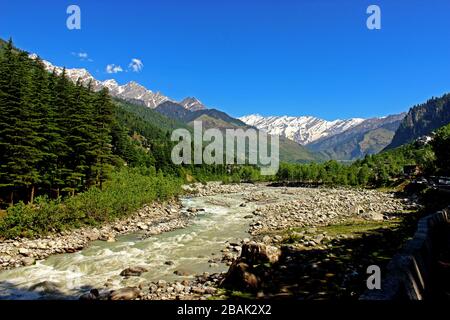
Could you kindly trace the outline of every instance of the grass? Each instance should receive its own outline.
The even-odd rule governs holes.
[[[356,219],[354,218],[342,223],[320,227],[317,227],[318,233],[322,233],[326,232],[331,237],[344,234],[349,235],[361,235],[380,228],[393,228],[398,227],[401,221],[400,219],[396,219],[385,221],[369,221],[361,219]]]
[[[126,216],[134,212],[145,204],[172,198],[182,192],[181,186],[183,182],[181,179],[160,174],[153,174],[142,172],[137,169],[129,169],[125,168],[112,174],[110,179],[104,186],[102,190],[94,187],[84,192],[70,198],[53,200],[45,197],[38,197],[34,204],[25,204],[21,202],[7,209],[6,215],[0,219],[0,237],[7,238],[25,237],[32,238],[84,226],[94,226]]]

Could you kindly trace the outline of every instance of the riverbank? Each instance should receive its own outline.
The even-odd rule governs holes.
[[[188,222],[188,218],[194,216],[196,212],[181,212],[181,205],[179,200],[172,200],[168,202],[156,202],[144,206],[128,217],[107,223],[100,227],[83,227],[58,233],[54,233],[47,236],[34,239],[29,239],[25,237],[0,241],[0,270],[8,269],[31,265],[36,261],[44,259],[54,254],[71,253],[82,250],[94,240],[115,241],[116,236],[137,232],[142,232],[148,236],[185,227]],[[182,186],[187,195],[203,196],[241,192],[247,190],[256,190],[256,186],[252,184],[232,185],[224,185],[219,182],[212,182],[205,185],[200,183]]]
[[[21,238],[13,240],[5,240],[0,243],[0,269],[8,269],[31,265],[37,260],[41,260],[55,254],[70,253],[82,250],[92,241],[99,240],[114,242],[117,236],[140,231],[147,235],[157,234],[184,227],[186,226],[188,217],[181,212],[181,205],[178,199],[163,203],[155,203],[145,206],[129,217],[105,224],[99,228],[91,227],[85,227],[77,229],[49,235],[45,237],[35,239]]]
[[[253,241],[277,248],[281,252],[299,251],[307,249],[325,250],[336,245],[334,241],[351,236],[345,232],[330,232],[332,227],[347,222],[359,224],[391,227],[397,217],[395,213],[410,209],[416,205],[405,199],[399,199],[392,194],[377,191],[339,188],[299,188],[271,187],[261,184],[230,185],[218,183],[184,185],[188,201],[184,201],[184,207],[177,201],[146,206],[128,218],[96,228],[84,228],[35,240],[24,239],[0,243],[0,255],[9,261],[0,260],[8,268],[28,265],[57,253],[72,253],[88,247],[90,242],[95,240],[114,241],[117,236],[138,233],[140,238],[150,237],[150,242],[140,245],[137,237],[132,240],[120,240],[123,244],[114,249],[110,246],[96,249],[110,270],[89,292],[80,292],[84,299],[218,299],[230,297],[230,291],[223,290],[222,283],[226,275],[227,268],[238,260],[245,245]],[[54,292],[58,297],[58,290],[63,288],[61,283],[42,281],[32,286],[33,290]],[[130,250],[135,259],[116,260],[113,266],[108,262],[108,255],[113,254],[118,259],[122,251],[116,250]],[[224,224],[219,222],[222,218],[234,220],[233,234],[240,235],[234,238],[227,237]],[[209,220],[207,238],[195,240],[205,220]],[[188,260],[180,265],[177,260],[168,261],[166,253],[177,248],[176,258]],[[205,251],[205,240],[216,239],[218,234],[223,240]],[[175,229],[181,230],[177,234],[161,240],[156,236]],[[190,225],[190,218],[199,214],[204,217],[196,221],[198,227],[182,229]],[[81,259],[91,259],[92,252],[70,258],[78,264]],[[183,269],[193,264],[187,261],[194,258],[199,273]],[[203,247],[201,256],[189,247],[192,236],[198,249]],[[155,274],[155,267],[164,271],[163,279]],[[140,250],[145,244],[147,250],[144,257]],[[103,267],[97,266],[95,272],[102,272]],[[20,276],[15,273],[5,279]],[[160,241],[169,241],[168,246]],[[36,276],[36,281],[40,281],[41,277]],[[127,243],[134,244],[129,249]],[[46,270],[49,275],[54,271]]]

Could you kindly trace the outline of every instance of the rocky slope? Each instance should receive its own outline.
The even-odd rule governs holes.
[[[277,134],[283,136],[300,144],[307,146],[309,150],[320,153],[326,158],[340,160],[351,160],[363,157],[368,154],[374,154],[384,149],[391,141],[395,131],[398,127],[405,114],[400,114],[379,118],[363,119],[357,118],[342,120],[328,121],[312,117],[289,117],[285,116],[275,117],[263,117],[259,115],[251,115],[240,118],[244,122],[272,134]]]
[[[408,114],[404,118],[394,136],[392,141],[386,149],[391,149],[413,141],[418,138],[428,135],[435,130],[450,123],[450,94],[447,94],[439,98],[432,98],[423,104],[415,106],[409,110]]]
[[[255,115],[250,115],[238,118],[249,125],[254,126],[271,134],[279,135],[295,141],[300,144],[305,145],[326,137],[338,134],[363,122],[364,119],[357,118],[345,120],[328,121],[310,116],[293,117],[287,116],[273,116],[265,117],[257,114]]]
[[[206,106],[201,103],[197,98],[193,97],[188,97],[179,102],[180,106],[181,105],[186,109],[191,111],[195,111],[207,109]]]
[[[308,144],[308,148],[315,152],[320,152],[332,159],[347,160],[352,160],[358,158],[362,158],[368,154],[375,154],[383,150],[391,141],[396,131],[405,115],[405,113],[397,115],[393,115],[382,118],[376,118],[368,119],[357,125],[339,134],[324,138],[312,143]]]

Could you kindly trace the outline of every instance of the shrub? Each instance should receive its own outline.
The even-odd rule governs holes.
[[[52,200],[45,197],[37,197],[35,204],[25,204],[21,202],[8,209],[6,215],[0,219],[0,236],[7,238],[22,237],[33,237],[51,232],[57,232],[71,228],[87,225],[95,226],[127,215],[135,211],[144,205],[153,201],[170,199],[181,192],[182,179],[170,176],[165,176],[161,172],[156,175],[147,169],[133,168],[124,168],[111,174],[111,179],[105,183],[103,190],[94,187],[71,198]]]

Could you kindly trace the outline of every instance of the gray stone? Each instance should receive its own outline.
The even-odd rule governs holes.
[[[146,268],[142,267],[130,267],[125,269],[119,274],[122,276],[128,277],[133,276],[139,276],[143,273],[148,271]]]

